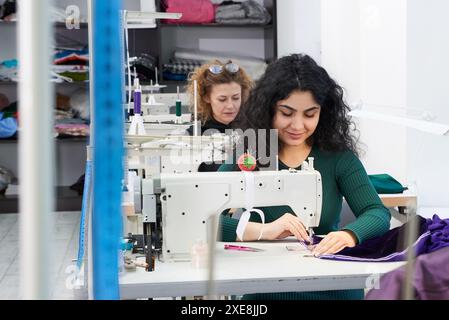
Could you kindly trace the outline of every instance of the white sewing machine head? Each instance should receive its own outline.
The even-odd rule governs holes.
[[[216,240],[216,235],[208,234],[207,222],[212,215],[218,215],[224,210],[230,208],[243,208],[247,202],[247,191],[253,192],[253,207],[288,205],[300,219],[306,228],[318,227],[320,221],[322,197],[321,174],[313,168],[313,163],[308,168],[298,171],[294,170],[266,171],[253,172],[253,186],[247,185],[244,172],[225,172],[174,174],[161,174],[161,192],[163,243],[162,249],[163,259],[167,261],[181,261],[190,259],[190,250],[193,244],[198,240],[208,241],[210,235]]]
[[[133,216],[124,218],[124,236],[129,233],[142,234],[142,222],[156,223],[157,217],[157,196],[160,192],[160,173],[180,173],[197,172],[199,165],[203,162],[215,161],[220,162],[225,160],[228,150],[232,148],[232,138],[221,133],[209,136],[186,136],[130,135],[126,136],[126,142],[127,158],[125,163],[126,167],[124,181],[128,191],[124,192],[124,207],[127,213]]]
[[[225,160],[229,150],[232,148],[232,138],[223,134],[215,134],[210,136],[184,136],[178,135],[164,136],[152,136],[148,135],[144,136],[126,136],[127,144],[128,169],[145,169],[147,177],[155,175],[159,176],[160,173],[179,173],[196,172],[199,165],[203,162],[210,162],[215,161],[220,162]]]

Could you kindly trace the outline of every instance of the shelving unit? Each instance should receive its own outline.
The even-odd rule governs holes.
[[[55,138],[55,176],[56,180],[55,205],[57,211],[64,211],[81,210],[82,196],[70,188],[84,172],[86,157],[86,147],[88,143],[88,137],[75,136],[73,137]],[[70,44],[71,40],[81,46],[88,44],[88,23],[79,23],[79,29],[67,29],[65,22],[55,22],[54,25],[56,45],[61,45]],[[17,51],[16,34],[18,25],[17,21],[0,21],[0,41],[2,41],[2,48],[0,54],[0,61],[17,58]],[[20,184],[20,177],[18,171],[18,140],[17,135],[7,139],[0,139],[0,165],[5,167],[12,171],[15,176],[18,177]],[[89,88],[89,81],[76,81],[74,82],[54,82],[55,91],[68,95],[75,90],[86,90],[87,95]],[[19,212],[18,203],[18,194],[11,194],[9,189],[6,196],[0,195],[0,213],[10,213]],[[0,81],[0,92],[6,94],[11,102],[17,101],[18,96],[17,92],[18,88],[18,83],[14,81]]]
[[[232,53],[236,55],[251,56],[262,59],[267,62],[277,59],[277,39],[276,0],[264,0],[264,4],[268,9],[272,17],[271,23],[267,25],[227,25],[215,23],[207,24],[165,24],[157,20],[157,27],[152,29],[129,29],[129,44],[130,56],[138,56],[144,52],[157,58],[159,84],[168,86],[161,92],[168,93],[175,93],[178,85],[182,91],[187,81],[163,80],[162,73],[164,64],[169,62],[174,50],[178,47],[189,49]],[[75,197],[68,186],[74,183],[84,171],[86,152],[87,138],[76,137],[71,139],[56,139],[56,163],[57,171],[56,176],[58,188],[66,192],[58,192],[58,210],[81,209],[81,197]],[[0,164],[11,170],[18,177],[17,139],[0,139]],[[0,60],[9,59],[16,50],[16,38],[7,33],[16,32],[17,22],[0,21],[0,40],[3,40],[0,55]],[[78,44],[88,44],[88,23],[80,23],[79,29],[67,29],[64,22],[55,22],[56,42],[74,38]],[[88,82],[81,82],[67,83],[55,83],[55,88],[63,94],[84,86],[89,91]],[[0,92],[6,92],[12,102],[17,98],[17,83],[13,81],[0,82]],[[0,212],[6,212],[8,208],[13,208],[14,197],[6,199],[0,196]],[[86,0],[71,1],[65,0],[57,4],[79,4],[82,12],[86,7]],[[136,6],[137,1],[125,0],[126,10],[139,10]],[[59,197],[67,197],[67,207],[64,207],[65,200]],[[74,208],[75,201],[80,208]]]
[[[231,24],[211,23],[195,24],[197,23],[193,24],[160,24],[160,27],[164,28],[167,27],[187,28],[192,27],[203,27],[207,28],[212,27],[238,28],[254,28],[261,29],[259,28],[269,29],[273,28],[273,24],[271,23],[266,25],[248,24]]]
[[[262,59],[267,63],[276,59],[278,54],[277,49],[277,39],[276,0],[264,0],[264,5],[271,14],[272,19],[269,25],[245,24],[241,25],[212,23],[202,24],[167,24],[157,20],[157,29],[129,29],[129,42],[130,56],[137,56],[144,52],[153,56],[157,59],[159,85],[168,85],[162,92],[175,93],[177,85],[181,88],[186,85],[187,81],[167,80],[162,77],[163,65],[169,63],[176,48],[192,50],[211,51]]]
[[[71,138],[55,138],[55,164],[56,170],[55,172],[57,184],[56,190],[56,204],[57,211],[65,211],[80,210],[81,206],[82,196],[75,191],[70,189],[70,185],[74,184],[84,171],[84,167],[86,156],[86,146],[88,142],[88,137],[75,137]],[[15,138],[0,139],[0,164],[13,172],[18,177],[20,182],[20,176],[18,176],[18,141],[16,136]],[[18,212],[18,195],[14,194],[4,196],[0,195],[0,213],[11,213]]]
[[[54,21],[53,24],[56,27],[66,27],[66,23],[64,22]],[[10,24],[12,25],[17,24],[17,20],[11,21],[0,20],[0,24]],[[86,28],[88,27],[88,23],[86,22],[80,22],[79,25],[80,29],[82,28]]]
[[[71,189],[67,186],[61,186],[57,187],[55,192],[56,200],[55,205],[56,211],[80,211],[80,201],[82,201],[82,197],[75,191]],[[0,214],[5,213],[15,213],[19,212],[19,196],[16,194],[12,195],[5,195],[7,196],[0,195]]]

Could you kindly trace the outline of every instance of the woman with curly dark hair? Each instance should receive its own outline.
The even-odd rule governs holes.
[[[308,55],[294,54],[281,58],[269,65],[265,73],[257,83],[240,115],[236,121],[237,126],[244,130],[276,129],[279,143],[278,164],[279,169],[300,169],[301,164],[310,157],[314,157],[314,168],[320,172],[322,179],[322,207],[320,224],[314,232],[326,236],[312,251],[315,256],[336,253],[346,247],[352,247],[370,238],[381,235],[388,231],[390,226],[390,213],[383,205],[368,177],[367,173],[357,156],[356,138],[352,134],[351,123],[348,113],[349,109],[343,99],[343,89]],[[288,206],[258,208],[264,212],[266,224],[262,224],[259,215],[252,216],[243,233],[243,240],[236,236],[238,221],[228,212],[221,216],[220,225],[223,241],[247,241],[283,239],[288,236],[293,236],[302,241],[309,241],[309,236],[303,224]],[[245,295],[245,299],[363,299],[363,290],[337,290],[339,291],[298,292]],[[344,226],[339,225],[343,196],[357,218],[354,222]],[[237,164],[225,164],[220,167],[220,171],[230,171],[239,170]],[[256,147],[245,145],[255,152]]]
[[[322,67],[318,66],[314,60],[306,55],[295,54],[281,58],[268,66],[266,72],[258,81],[248,100],[246,107],[235,121],[235,127],[242,129],[273,129],[273,118],[279,115],[278,101],[287,99],[291,93],[298,91],[306,93],[308,100],[313,101],[317,108],[307,111],[307,114],[312,114],[316,117],[305,117],[317,123],[313,131],[309,131],[309,135],[295,144],[305,141],[308,146],[314,146],[320,149],[328,151],[345,151],[349,150],[357,154],[356,140],[351,133],[351,122],[347,115],[350,110],[343,100],[343,90],[328,74]],[[279,134],[284,133],[280,129]],[[283,143],[282,137],[279,142]],[[319,113],[320,109],[324,112]],[[314,110],[319,112],[312,112]]]

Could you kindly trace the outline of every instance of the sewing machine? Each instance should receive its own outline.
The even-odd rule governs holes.
[[[143,136],[131,135],[126,136],[127,159],[125,163],[126,170],[125,183],[128,189],[124,193],[122,205],[124,214],[123,221],[125,237],[129,234],[147,236],[147,246],[151,246],[151,238],[153,234],[153,243],[156,249],[160,249],[159,239],[161,214],[160,205],[161,182],[160,177],[162,173],[181,173],[196,172],[201,162],[224,161],[229,150],[232,146],[232,137],[220,134],[209,136],[151,136],[147,135]]]
[[[183,114],[191,114],[188,108],[189,104],[189,95],[186,93],[180,93],[179,96],[175,93],[147,93],[143,85],[142,104],[142,110],[143,116],[150,115],[174,114],[174,107],[176,104],[176,100],[179,99],[183,108]]]
[[[320,173],[313,168],[313,162],[309,160],[309,166],[303,170],[260,171],[251,173],[237,172],[194,173],[180,174],[161,173],[162,231],[163,235],[162,252],[163,261],[184,261],[190,259],[190,251],[194,243],[199,240],[206,242],[210,239],[216,239],[216,234],[209,234],[215,228],[208,228],[208,221],[211,216],[217,216],[224,210],[230,208],[243,208],[250,200],[254,207],[282,205],[288,205],[299,218],[306,228],[310,229],[319,225],[321,213],[322,186]]]
[[[161,136],[165,136],[172,134],[183,135],[190,126],[191,124],[191,114],[188,108],[188,94],[184,93],[177,94],[159,93],[148,93],[149,89],[144,89],[148,86],[142,86],[142,102],[141,106],[142,114],[146,135]],[[177,99],[181,100],[182,113],[180,116],[176,116],[175,111],[175,107]],[[125,123],[126,131],[128,131],[130,125],[129,121]],[[123,108],[127,109],[128,105],[124,103]]]

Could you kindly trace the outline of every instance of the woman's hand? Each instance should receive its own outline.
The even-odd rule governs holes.
[[[321,242],[317,245],[311,253],[317,256],[324,254],[331,254],[336,253],[347,247],[353,247],[356,245],[357,241],[356,237],[351,231],[347,230],[331,232],[325,236],[325,238],[321,240]]]
[[[263,239],[268,240],[282,239],[289,236],[293,235],[299,240],[308,241],[309,237],[304,226],[297,216],[289,213],[285,213],[285,214],[276,220],[270,223],[267,223],[263,228]]]

